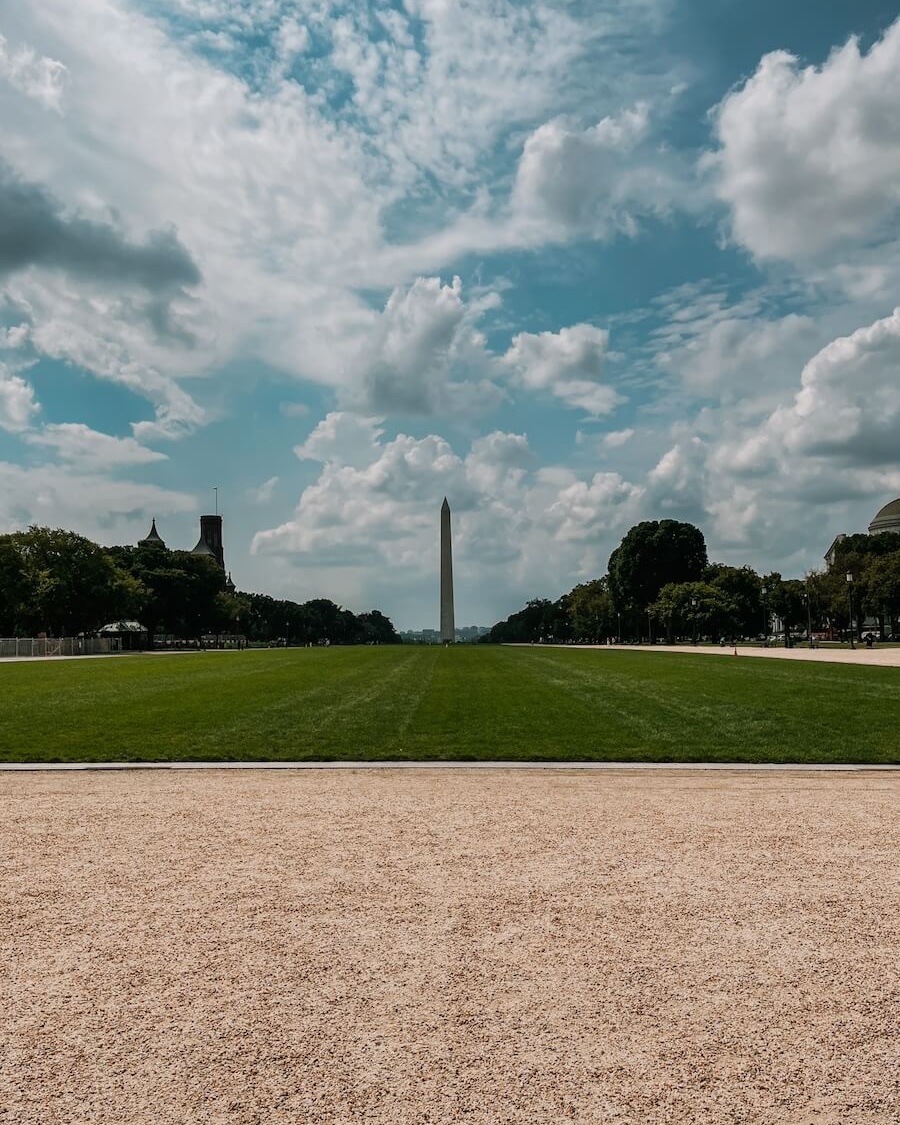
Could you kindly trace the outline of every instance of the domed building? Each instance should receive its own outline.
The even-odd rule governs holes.
[[[886,532],[895,532],[900,533],[900,497],[884,505],[874,516],[867,529],[869,535],[874,535]],[[827,569],[830,569],[834,562],[837,545],[846,537],[846,533],[839,533],[824,556]]]
[[[872,535],[884,532],[900,532],[900,497],[881,507],[868,526],[868,534]]]

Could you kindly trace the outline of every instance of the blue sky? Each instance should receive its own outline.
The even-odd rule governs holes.
[[[191,547],[218,486],[228,562],[239,588],[299,599],[325,595],[357,611],[379,606],[402,628],[436,624],[438,512],[445,493],[454,511],[458,621],[491,624],[534,596],[552,596],[605,571],[609,552],[638,519],[678,517],[701,525],[714,558],[799,575],[818,565],[835,532],[863,529],[876,509],[900,492],[900,125],[900,15],[896,3],[547,0],[370,0],[43,0],[38,6],[0,0],[0,532],[35,523],[71,527],[106,543],[135,541],[154,517],[170,546]]]

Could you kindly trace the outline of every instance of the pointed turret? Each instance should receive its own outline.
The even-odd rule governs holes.
[[[196,545],[190,553],[194,555],[212,557],[210,558],[216,559],[216,555],[207,542],[206,539],[201,536]]]
[[[232,579],[230,571],[229,570],[225,584],[225,591],[230,595],[235,595],[236,587]]]
[[[153,517],[150,531],[146,537],[138,541],[138,547],[154,546],[165,547],[165,544],[158,532],[156,526],[155,519]]]

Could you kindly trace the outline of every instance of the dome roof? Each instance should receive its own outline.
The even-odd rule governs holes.
[[[891,531],[900,532],[900,497],[881,507],[869,525],[868,530],[869,534]]]

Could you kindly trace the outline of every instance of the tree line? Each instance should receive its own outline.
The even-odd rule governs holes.
[[[792,632],[813,631],[840,635],[853,628],[858,636],[863,619],[876,618],[879,638],[894,633],[894,623],[900,615],[900,533],[850,535],[836,542],[832,567],[800,579],[786,579],[778,572],[760,574],[748,566],[737,567],[709,561],[703,532],[692,524],[671,520],[643,522],[630,529],[609,559],[607,575],[578,585],[556,600],[534,599],[504,621],[497,623],[482,640],[495,643],[525,643],[542,640],[596,642],[612,638],[628,640],[693,638],[748,638],[767,634],[772,616],[778,617],[789,641]]]
[[[321,643],[400,643],[391,621],[377,610],[357,615],[323,598],[300,603],[253,593],[228,592],[224,573],[213,559],[155,544],[103,547],[74,532],[33,526],[24,531],[0,535],[0,636],[19,637],[46,635],[55,637],[89,635],[108,623],[136,620],[149,632],[151,644],[154,636],[165,633],[188,641],[212,634],[239,634],[254,642]]]

